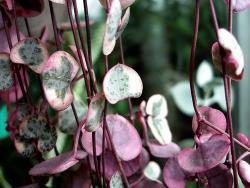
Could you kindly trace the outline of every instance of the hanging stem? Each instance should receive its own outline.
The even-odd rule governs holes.
[[[227,126],[230,137],[230,141],[232,160],[232,165],[234,180],[234,187],[237,188],[238,188],[237,168],[236,163],[236,157],[235,146],[233,140],[233,130],[232,119],[231,108],[230,85],[229,83],[230,81],[231,80],[226,77],[226,62],[222,60],[223,80],[224,84],[225,95],[227,110],[227,122],[228,126]],[[218,30],[219,28],[213,0],[209,0],[211,14],[213,19],[214,27],[216,33],[217,39],[218,41]],[[229,13],[229,28],[232,29],[232,4],[231,0],[229,2],[230,15]],[[222,48],[220,48],[221,57],[223,57],[224,53]]]
[[[123,47],[122,37],[120,35],[119,40],[119,46],[120,50],[121,62],[123,64],[125,64],[124,52]],[[129,98],[127,99],[129,108],[130,116],[130,120],[133,125],[134,125],[133,109],[132,102],[131,103],[131,98]]]
[[[193,35],[192,44],[190,59],[189,76],[190,83],[190,87],[192,99],[194,109],[198,122],[201,118],[201,115],[198,109],[196,94],[195,89],[194,83],[194,79],[195,61],[196,47],[198,35],[199,27],[199,20],[200,4],[200,0],[196,0],[195,7],[195,19]]]
[[[82,48],[87,67],[90,78],[91,84],[93,89],[95,93],[98,93],[97,88],[97,86],[95,82],[94,75],[92,71],[92,64],[91,59],[93,58],[89,58],[90,54],[87,54],[86,49],[84,43],[83,35],[81,31],[81,28],[78,12],[76,0],[72,0],[73,4],[74,11],[76,22],[78,32]],[[89,23],[88,21],[88,25],[86,22],[86,29],[90,27]],[[92,47],[88,45],[88,49]]]

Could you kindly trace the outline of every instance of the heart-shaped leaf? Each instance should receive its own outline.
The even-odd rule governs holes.
[[[235,80],[239,80],[242,79],[243,75],[244,67],[244,58],[242,50],[234,36],[228,31],[225,29],[219,29],[218,33],[218,37],[219,43],[217,43],[217,42],[213,44],[212,49],[212,56],[213,62],[216,68],[221,72],[222,72],[222,61],[225,62],[226,68],[225,66],[225,71],[226,75]],[[219,44],[223,48],[225,55],[223,58],[221,57]]]
[[[173,143],[166,144],[164,145],[160,145],[152,142],[148,142],[150,143],[147,143],[150,152],[153,156],[161,158],[170,158],[175,156],[180,152],[180,148],[177,144]]]
[[[219,164],[222,159],[226,156],[229,151],[230,147],[230,143],[229,139],[225,136],[221,135],[213,135],[207,142],[201,143],[197,143],[198,147],[195,149],[188,148],[181,151],[178,156],[178,162],[181,168],[188,172],[193,173],[198,173],[203,172],[212,168]]]
[[[110,188],[123,188],[124,186],[123,187],[123,182],[121,176],[118,171],[117,172],[113,174],[109,183]]]
[[[158,180],[160,176],[161,172],[161,168],[160,168],[159,164],[153,161],[150,161],[143,171],[143,172],[145,176],[146,177],[151,180]]]
[[[239,174],[243,184],[247,187],[249,187],[250,185],[250,166],[246,161],[242,160],[241,160],[238,165],[238,168]]]
[[[131,7],[127,8],[125,13],[123,17],[122,18],[116,33],[116,37],[115,35],[116,39],[117,39],[121,36],[127,25],[129,21],[130,13],[130,8]]]
[[[166,117],[168,113],[167,102],[164,96],[163,96],[159,94],[154,94],[156,95],[151,96],[148,101],[147,104],[146,109],[146,113],[151,116],[158,117]]]
[[[65,0],[49,0],[52,2],[60,4],[65,4]]]
[[[232,0],[233,11],[236,13],[239,12],[243,11],[249,8],[250,8],[250,1],[248,0]],[[225,0],[225,3],[228,4],[229,4],[229,0]]]
[[[76,122],[75,119],[71,106],[70,106],[65,110],[61,111],[59,114],[59,119],[58,126],[59,130],[65,133],[72,135],[74,134],[77,128]],[[77,113],[77,115],[80,120],[84,119],[84,118],[87,114],[87,108],[77,100],[75,100],[74,103],[75,108]]]
[[[19,42],[11,49],[10,58],[11,59],[13,63],[23,64],[28,66],[34,71],[39,74],[42,72],[43,68],[44,65],[48,58],[48,52],[46,47],[39,39],[33,38],[27,38]]]
[[[232,174],[228,168],[224,165],[222,164],[220,164],[210,170],[204,173],[205,176],[207,180],[207,182],[205,186],[205,188],[232,188],[233,184],[233,178]]]
[[[216,109],[209,107],[208,107],[202,106],[204,107],[200,107],[199,110],[203,118],[204,118],[212,124],[217,127],[225,131],[227,126],[226,118],[222,112]],[[210,137],[215,134],[220,134],[220,133],[209,127],[205,124],[200,124],[200,129],[199,127],[198,133],[202,135],[198,138],[203,142],[208,141]],[[192,128],[194,132],[195,133],[196,133],[198,126],[197,118],[195,114],[192,121]]]
[[[250,148],[250,142],[246,135],[245,135],[242,133],[238,133],[237,135],[237,139],[248,147]]]
[[[84,129],[83,128],[82,133],[83,131],[81,141],[83,146],[87,153],[91,154],[92,156],[93,154],[93,146],[92,137],[92,133],[87,131]],[[96,155],[98,156],[102,154],[102,145],[103,131],[102,127],[100,127],[95,131],[96,145]],[[104,145],[107,146],[107,144]]]
[[[0,91],[5,91],[9,89],[13,84],[14,81],[13,80],[12,73],[10,65],[10,59],[9,54],[5,53],[0,53]]]
[[[115,46],[116,40],[116,38],[115,38],[117,30],[119,26],[120,21],[122,14],[122,10],[120,2],[120,0],[113,0],[107,17],[106,26],[104,35],[103,46],[103,54],[105,55],[109,55],[113,50]]]
[[[143,87],[141,78],[140,77],[136,71],[135,71],[131,68],[125,65],[121,64],[117,64],[109,70],[107,74],[105,76],[103,83],[103,90],[106,98],[109,102],[109,103],[113,104],[117,103],[117,102],[130,97],[133,98],[137,98],[141,96]]]
[[[79,162],[79,159],[82,159],[86,157],[87,155],[86,153],[82,151],[78,151],[75,159],[72,152],[65,153],[55,157],[42,162],[34,166],[29,172],[30,175],[35,176],[40,176],[44,175],[61,173],[62,172],[73,166]]]
[[[42,79],[43,87],[47,100],[51,106],[52,107],[56,110],[60,111],[65,109],[72,103],[73,99],[73,94],[72,94],[70,86],[71,82],[76,75],[79,68],[78,64],[72,56],[66,52],[62,51],[58,51],[53,54],[50,57],[46,63],[44,67],[44,69],[42,73]]]
[[[19,153],[25,157],[30,158],[34,153],[36,150],[35,146],[31,143],[30,143],[27,141],[19,137],[20,138],[16,138],[14,141],[15,147],[18,153]]]
[[[172,135],[170,130],[169,127],[167,120],[165,118],[157,117],[153,117],[149,116],[147,119],[147,122],[152,133],[156,140],[161,144],[169,144],[172,140]]]
[[[42,43],[46,43],[48,39],[49,35],[49,29],[47,25],[48,24],[45,24],[42,29],[39,39],[40,39]]]
[[[42,12],[44,9],[44,1],[42,0],[16,0],[16,12],[18,16],[23,17],[33,17],[37,16],[42,13]]]
[[[125,9],[132,5],[135,1],[136,0],[120,0],[120,3],[122,7],[122,9]],[[99,0],[103,7],[106,8],[106,1],[104,0]]]
[[[115,147],[117,154],[122,160],[127,161],[131,160],[137,157],[140,153],[142,149],[142,145],[141,140],[136,130],[127,119],[119,115],[107,115],[106,118],[107,123],[107,127],[109,130],[111,134],[111,138]],[[84,131],[82,137],[82,143],[85,149],[89,154],[93,155],[92,142],[92,136],[90,132]],[[102,139],[103,131],[102,127],[99,127],[96,131],[96,154],[97,156],[101,154],[102,152]]]
[[[96,96],[92,98],[91,102],[90,102],[87,116],[85,128],[88,132],[93,132],[101,126],[102,120],[102,116],[104,108],[105,103],[105,99],[104,99],[103,95],[96,95]]]
[[[21,137],[27,140],[37,140],[37,149],[41,152],[45,152],[49,151],[55,147],[57,138],[56,130],[54,128],[50,128],[45,117],[41,115],[36,115],[34,116],[29,116],[25,119],[24,119],[20,125],[19,129],[19,133]]]
[[[185,188],[185,184],[186,184],[185,180],[186,178],[186,174],[181,167],[180,167],[176,158],[171,158],[170,160],[169,158],[165,165],[163,171],[163,177],[164,181],[169,188]]]
[[[106,118],[107,123],[109,130],[111,133],[112,141],[113,139],[114,146],[119,157],[125,161],[128,161],[133,159],[139,155],[142,149],[142,145],[141,140],[136,130],[132,124],[126,119],[123,117],[119,115],[108,115]]]

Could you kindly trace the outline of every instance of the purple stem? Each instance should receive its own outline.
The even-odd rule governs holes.
[[[79,58],[82,71],[84,76],[85,84],[87,91],[88,99],[88,103],[90,103],[91,95],[91,88],[90,88],[87,76],[87,73],[84,67],[84,64],[81,53],[80,48],[77,37],[75,25],[73,22],[73,18],[71,10],[71,8],[69,0],[66,0],[68,14],[72,29],[74,40],[77,50],[77,53]]]
[[[192,44],[190,59],[189,76],[190,83],[190,87],[192,99],[194,109],[198,122],[201,118],[201,115],[198,109],[197,101],[196,96],[195,88],[194,83],[194,79],[195,61],[196,47],[198,35],[199,27],[199,20],[200,4],[200,0],[196,0],[195,9],[195,19],[193,35]]]
[[[120,35],[119,40],[120,55],[121,57],[121,63],[125,65],[125,61],[124,54],[123,45],[122,38]],[[130,116],[130,120],[133,125],[134,125],[133,107],[132,105],[131,98],[129,98],[127,99],[129,108]]]
[[[26,94],[24,86],[22,82],[22,79],[20,73],[18,69],[18,66],[17,66],[13,64],[12,63],[12,67],[11,65],[13,72],[15,72],[16,73],[17,79],[19,83],[22,93],[26,102],[29,103],[30,101],[30,99]],[[7,25],[6,20],[5,14],[2,13],[2,12],[1,10],[2,16],[3,21],[4,25],[4,28],[8,44],[10,51],[12,48],[12,43],[9,30]],[[15,79],[15,76],[14,77]]]
[[[84,56],[86,61],[86,66],[87,64],[88,71],[90,78],[91,83],[95,93],[98,93],[97,89],[97,85],[96,85],[93,72],[91,71],[92,69],[91,64],[92,66],[92,58],[88,56],[92,55],[90,54],[87,54],[84,43],[82,31],[81,33],[81,27],[78,12],[76,1],[77,0],[72,0],[73,4],[74,11],[75,15],[76,23],[80,39],[81,44],[83,51]],[[90,21],[86,22],[86,30],[89,30],[90,24],[89,26],[89,22]],[[91,39],[88,39],[89,36],[87,34],[87,42],[88,41]],[[88,44],[88,49],[91,48],[91,44],[90,47]],[[86,17],[86,12],[85,15]],[[91,49],[90,52],[91,53]]]
[[[231,112],[230,87],[229,81],[231,80],[226,77],[226,62],[222,60],[223,79],[224,83],[225,96],[227,109],[227,120],[228,126],[227,126],[230,137],[230,141],[232,160],[232,165],[234,180],[234,187],[237,188],[238,188],[237,168],[236,163],[236,157],[235,146],[233,140],[233,133],[232,116]],[[217,39],[218,41],[218,28],[219,28],[213,0],[209,0],[211,14],[213,19],[214,27],[216,33]],[[229,15],[229,27],[231,30],[232,26],[232,14],[231,12]],[[220,46],[221,57],[223,57],[224,53],[222,48]],[[232,4],[231,0],[229,2],[230,9],[230,13],[232,10]]]

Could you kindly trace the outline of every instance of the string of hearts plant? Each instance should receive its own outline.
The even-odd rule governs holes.
[[[194,79],[196,44],[198,39],[200,4],[200,0],[195,0],[195,19],[190,61],[190,85],[193,104],[195,112],[192,123],[192,129],[194,133],[194,147],[182,149],[176,144],[172,142],[172,137],[167,118],[168,113],[167,102],[161,94],[152,95],[147,102],[141,102],[138,112],[133,109],[131,98],[137,98],[141,96],[143,88],[142,80],[136,71],[126,65],[123,50],[122,34],[129,22],[130,8],[135,0],[100,0],[106,14],[106,24],[103,36],[103,53],[105,73],[100,90],[93,67],[91,24],[89,18],[87,0],[83,0],[85,27],[86,36],[83,32],[76,0],[49,0],[50,16],[53,27],[56,49],[53,53],[48,47],[48,27],[44,26],[40,37],[32,35],[32,28],[29,24],[29,18],[39,15],[44,9],[44,0],[2,0],[0,3],[2,27],[1,35],[5,40],[0,49],[0,97],[6,104],[9,114],[7,127],[18,153],[28,158],[33,158],[39,161],[28,173],[33,177],[31,184],[25,187],[44,187],[50,177],[56,178],[65,173],[69,174],[70,187],[107,187],[115,188],[127,187],[168,187],[183,188],[188,181],[196,182],[197,186],[212,187],[238,187],[238,173],[245,187],[250,187],[250,166],[245,159],[250,155],[250,142],[244,134],[240,133],[234,138],[232,122],[230,93],[231,89],[231,80],[242,80],[244,70],[244,60],[242,51],[232,32],[232,21],[233,13],[242,11],[250,7],[250,0],[225,0],[228,10],[228,29],[219,28],[213,1],[208,0],[214,28],[217,40],[212,47],[212,60],[216,69],[222,72],[224,84],[227,109],[227,116],[218,110],[213,108],[204,106],[198,108],[194,84]],[[70,53],[63,50],[63,37],[54,12],[54,3],[61,4],[67,8],[67,14],[69,21],[67,28],[73,33],[74,45],[69,45]],[[56,144],[58,130],[72,136],[73,144],[70,152],[63,153],[59,152]],[[128,119],[118,114],[111,114],[108,110],[108,105],[115,104],[123,100],[128,100],[129,114]],[[41,100],[35,104],[30,89],[29,72],[36,75],[40,89]],[[116,42],[119,49],[120,57],[119,63],[109,69],[109,55],[115,50]],[[87,105],[83,104],[74,94],[75,85],[80,83],[85,92]],[[160,165],[151,160],[150,157],[165,159],[166,163],[163,169],[163,183],[160,177]],[[23,19],[27,30],[27,36],[20,32],[18,18]],[[46,160],[44,154],[54,149],[56,156]],[[235,150],[235,143],[245,151],[237,157]],[[142,131],[142,137],[134,126],[137,119]],[[52,108],[54,113],[49,113]]]

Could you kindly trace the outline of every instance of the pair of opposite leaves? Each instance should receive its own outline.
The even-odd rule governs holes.
[[[41,43],[39,39],[31,38],[26,38],[14,46],[11,51],[10,56],[11,61],[15,63],[24,64],[31,68],[35,73],[41,74],[44,91],[47,99],[49,103],[53,108],[57,110],[61,110],[65,109],[70,105],[73,100],[73,96],[70,88],[70,84],[76,75],[79,69],[79,65],[73,57],[66,52],[62,51],[58,51],[53,54],[49,57],[48,52],[45,46]],[[120,64],[115,65],[106,75],[103,82],[103,88],[105,96],[110,103],[113,104],[119,101],[129,97],[139,97],[142,92],[142,82],[138,74],[131,68]],[[9,71],[10,75],[12,73]]]
[[[195,133],[199,133],[199,135],[196,135],[196,142],[197,148],[188,148],[184,149],[177,154],[174,158],[168,160],[164,168],[163,173],[164,180],[168,187],[184,188],[186,180],[191,179],[189,178],[194,176],[197,172],[200,176],[200,177],[204,176],[208,181],[207,187],[213,187],[213,185],[221,185],[222,182],[217,179],[224,179],[224,187],[232,187],[232,175],[229,169],[224,165],[220,164],[229,151],[230,147],[230,140],[226,136],[222,135],[218,132],[209,127],[205,124],[201,124],[198,126],[197,118],[195,114],[192,123],[192,128]],[[226,119],[223,113],[218,110],[208,107],[201,107],[199,110],[203,117],[210,123],[224,131],[226,130]]]

